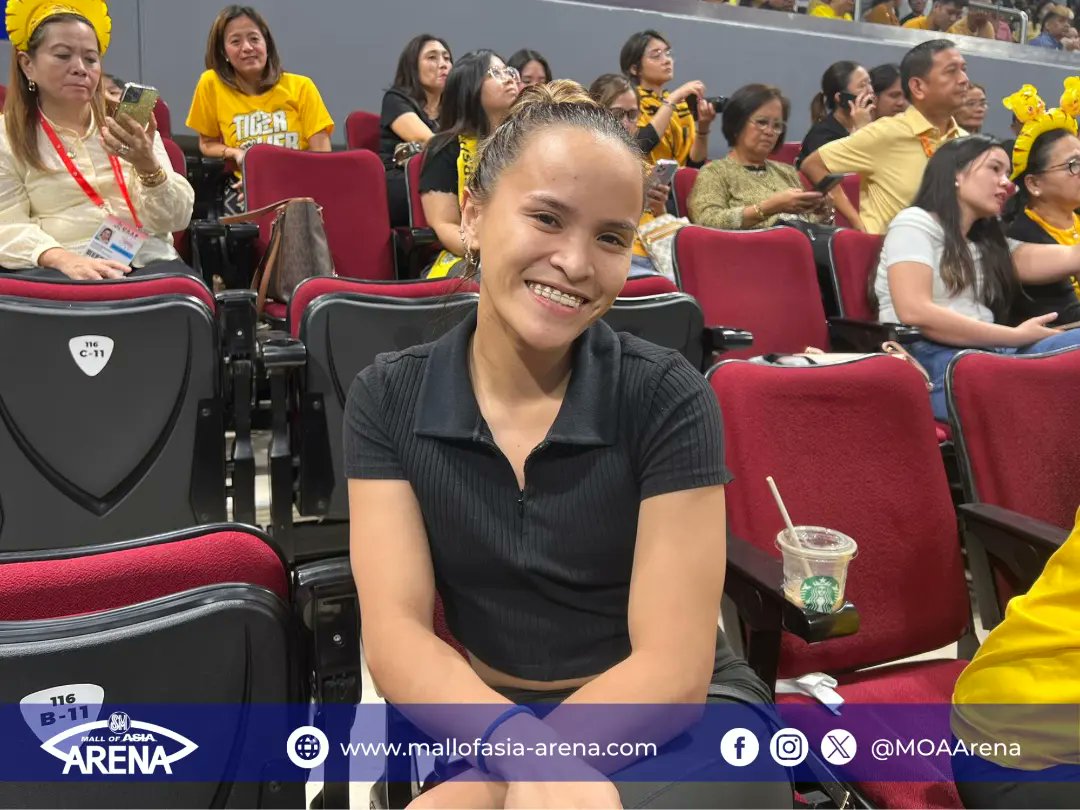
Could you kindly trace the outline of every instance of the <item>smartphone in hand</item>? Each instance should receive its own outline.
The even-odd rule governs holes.
[[[121,99],[117,105],[115,114],[116,118],[125,113],[129,115],[144,128],[148,125],[159,96],[158,89],[133,83],[128,83],[125,87]]]
[[[839,106],[846,112],[848,109],[848,105],[853,104],[857,99],[857,95],[844,91],[839,93]]]
[[[666,185],[670,186],[672,182],[679,165],[676,161],[668,159],[662,159],[657,161],[650,175],[648,182],[650,187],[658,185]]]
[[[846,175],[841,173],[828,174],[815,185],[812,190],[825,195],[842,182]]]

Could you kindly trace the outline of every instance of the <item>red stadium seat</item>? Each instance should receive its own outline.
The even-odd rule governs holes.
[[[104,705],[124,708],[140,721],[155,720],[155,704],[169,704],[176,713],[186,705],[233,704],[246,711],[215,713],[212,730],[201,723],[185,730],[204,753],[213,752],[206,762],[220,767],[220,774],[168,784],[166,803],[184,807],[301,805],[304,801],[303,781],[284,781],[272,794],[256,779],[238,780],[232,774],[238,762],[251,760],[255,769],[267,768],[265,741],[255,733],[286,736],[301,720],[293,706],[310,698],[303,690],[308,679],[298,664],[289,580],[279,555],[268,538],[253,528],[223,524],[141,539],[67,549],[45,554],[0,555],[0,700],[13,705],[49,684],[71,683],[76,672],[83,689],[99,690],[96,707],[88,694],[83,717]],[[0,802],[11,807],[25,802],[29,789],[40,806],[162,806],[162,783],[152,778],[104,782],[54,780],[30,785],[7,782],[0,785]],[[250,714],[255,707],[281,706],[280,715],[251,730]]]
[[[1075,407],[1080,391],[1080,350],[1070,349],[1038,355],[1004,355],[994,352],[966,351],[951,362],[946,375],[946,394],[966,502],[961,511],[983,624],[988,630],[1000,622],[1009,597],[1026,591],[1040,574],[1046,560],[1068,536],[1074,524],[1080,496],[1080,470],[1070,461],[1080,449],[1075,426]]]
[[[688,200],[698,174],[698,169],[686,167],[678,168],[674,177],[673,188],[676,210],[676,216],[689,218]]]
[[[975,647],[961,551],[949,490],[932,430],[933,420],[923,378],[911,366],[879,356],[829,366],[789,367],[743,362],[721,362],[709,375],[724,414],[727,459],[735,480],[726,488],[729,526],[729,576],[751,587],[759,600],[773,604],[771,625],[749,614],[743,626],[750,665],[768,682],[823,671],[840,681],[836,691],[850,704],[949,703],[955,680],[967,662],[950,658],[906,663],[897,662],[960,641],[962,651]],[[784,525],[764,479],[774,474],[795,524],[831,527],[857,540],[859,552],[849,565],[845,597],[859,611],[857,624],[841,613],[822,618],[824,630],[803,638],[786,631],[775,644],[780,627],[797,628],[802,611],[784,600],[779,553],[773,543]],[[947,761],[942,769],[928,762],[913,773],[914,782],[856,784],[875,807],[960,807]],[[800,696],[778,695],[779,703],[814,703]],[[745,559],[755,559],[763,575],[754,576]]]
[[[376,155],[362,149],[330,153],[302,152],[263,144],[250,147],[245,158],[244,183],[248,210],[253,210],[293,197],[312,197],[322,208],[324,226],[336,273],[341,276],[357,279],[390,280],[395,278],[395,264],[384,168]],[[260,235],[255,248],[256,255],[261,256],[270,235],[273,218],[264,215],[259,222]],[[284,318],[284,307],[268,308],[268,315]]]
[[[857,213],[860,209],[860,179],[858,175],[854,174],[848,174],[841,183],[841,188],[848,199]],[[836,224],[841,227],[850,227],[851,224],[842,216],[838,215]]]
[[[696,298],[704,312],[706,325],[736,327],[753,333],[753,348],[732,351],[728,357],[744,357],[763,354],[800,352],[811,346],[828,351],[830,343],[811,246],[805,235],[795,229],[783,227],[759,231],[724,231],[688,225],[677,233],[675,243],[675,261],[677,278],[681,289]]]
[[[409,222],[411,228],[426,228],[430,227],[426,219],[422,204],[420,192],[420,177],[426,152],[422,152],[406,160],[405,175],[409,206]]]
[[[163,135],[162,141],[170,160],[173,171],[182,176],[186,176],[186,158],[181,148],[169,138]],[[192,259],[190,247],[190,238],[187,230],[173,232],[174,245],[182,258],[187,264],[192,265]]]
[[[843,229],[835,233],[829,243],[830,273],[830,283],[825,285],[824,293],[826,305],[830,315],[867,321],[876,321],[878,316],[876,309],[872,307],[869,298],[869,289],[876,275],[878,261],[883,240],[883,236],[863,233],[855,230]]]
[[[769,159],[782,163],[793,165],[801,152],[802,146],[801,142],[784,142],[770,157]]]
[[[354,111],[347,116],[346,123],[346,137],[348,149],[365,149],[378,154],[380,150],[380,137],[381,129],[380,116],[373,113],[362,111]]]
[[[158,132],[163,139],[172,139],[171,114],[168,106],[163,98],[159,97],[154,107],[153,112]]]

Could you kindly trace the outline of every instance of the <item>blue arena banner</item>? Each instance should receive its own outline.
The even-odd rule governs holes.
[[[474,769],[477,753],[505,773],[521,773],[553,781],[598,778],[601,771],[622,782],[723,782],[804,780],[953,782],[955,765],[972,761],[1002,766],[1001,779],[1079,781],[1080,705],[968,706],[957,712],[950,704],[845,705],[834,711],[812,702],[765,707],[740,704],[531,706],[537,716],[515,715],[480,739],[508,706],[409,706],[400,710],[380,704],[322,706],[314,717],[311,705],[184,705],[87,702],[76,702],[21,703],[0,705],[0,782],[126,781],[245,782],[325,780],[331,768],[335,780],[372,781],[408,771],[414,759],[421,774],[436,772],[447,778],[485,778]],[[994,781],[983,767],[979,780]]]

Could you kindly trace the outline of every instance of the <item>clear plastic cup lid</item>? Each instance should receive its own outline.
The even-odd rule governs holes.
[[[814,526],[795,526],[795,530],[799,535],[798,539],[792,538],[786,528],[777,534],[776,544],[782,551],[821,560],[836,560],[857,556],[857,544],[851,537],[831,529]]]

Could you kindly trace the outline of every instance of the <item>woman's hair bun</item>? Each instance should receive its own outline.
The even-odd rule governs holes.
[[[599,106],[584,87],[575,81],[566,79],[560,79],[547,83],[537,84],[524,88],[510,112],[510,117],[514,117],[534,107],[564,104],[584,105],[590,107],[595,107]]]

